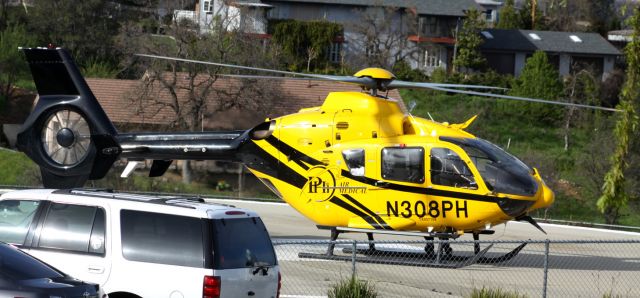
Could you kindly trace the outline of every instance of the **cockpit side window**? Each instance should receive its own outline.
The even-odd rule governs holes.
[[[365,153],[364,149],[348,149],[343,151],[342,150],[342,154],[346,164],[352,176],[365,176]]]
[[[531,196],[535,194],[538,188],[537,182],[533,178],[531,174],[531,169],[520,160],[490,142],[477,138],[472,139],[466,138],[462,138],[440,137],[441,140],[455,144],[464,150],[474,164],[485,184],[489,190],[499,193],[527,196]]]
[[[382,148],[382,178],[391,180],[415,183],[423,183],[425,175],[424,160],[424,149],[421,147],[405,147],[401,148],[397,147]]]
[[[431,183],[438,185],[470,189],[477,189],[477,185],[474,176],[464,161],[460,158],[458,154],[451,150],[446,148],[432,148],[430,156],[431,166],[430,165]]]

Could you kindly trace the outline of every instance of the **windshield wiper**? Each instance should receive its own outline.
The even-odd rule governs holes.
[[[270,264],[265,262],[255,262],[252,267],[254,268],[252,274],[255,275],[260,271],[262,276],[266,276],[270,267]]]

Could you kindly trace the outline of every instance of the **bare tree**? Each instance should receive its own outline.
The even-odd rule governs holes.
[[[418,53],[418,47],[408,41],[408,37],[412,32],[416,32],[417,22],[417,18],[414,12],[409,9],[402,9],[393,7],[374,6],[364,9],[356,10],[355,14],[357,15],[353,22],[345,25],[357,36],[351,39],[353,44],[349,46],[353,54],[353,58],[350,62],[352,68],[359,68],[371,66],[380,67],[387,69],[392,69],[395,63],[410,57],[416,58]]]
[[[595,105],[599,104],[598,96],[599,92],[598,87],[598,82],[591,71],[583,69],[566,78],[565,92],[572,103]],[[571,107],[567,108],[564,121],[563,128],[564,149],[566,152],[569,148],[570,129],[572,125],[572,121],[579,116],[578,114],[595,113],[592,111],[577,111],[577,107]],[[589,121],[579,121],[582,122],[591,122]]]
[[[170,125],[176,129],[194,131],[203,129],[203,119],[209,114],[236,108],[256,110],[267,105],[276,97],[269,92],[278,86],[274,84],[269,85],[251,80],[236,79],[229,81],[232,86],[224,86],[217,84],[223,73],[230,74],[230,70],[215,66],[147,58],[128,61],[128,67],[144,74],[139,91],[132,97],[132,102],[141,114],[152,115],[162,110],[169,109],[173,115]],[[144,33],[138,25],[130,24],[121,31],[119,41],[129,57],[133,57],[132,53],[143,53],[206,61],[243,65],[270,67],[277,65],[277,51],[272,51],[260,41],[234,28],[234,18],[239,17],[224,11],[217,11],[215,20],[204,29],[191,21],[183,19],[174,21],[165,28],[166,35],[159,36]],[[187,183],[191,180],[189,162],[183,162],[183,181]]]

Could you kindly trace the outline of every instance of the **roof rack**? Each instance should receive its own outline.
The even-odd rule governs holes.
[[[185,205],[185,203],[205,203],[227,207],[236,208],[234,205],[219,203],[209,203],[201,196],[170,195],[164,194],[138,194],[134,193],[118,192],[112,189],[103,189],[101,188],[95,189],[77,188],[79,189],[59,190],[54,193],[65,193],[110,199],[114,199],[161,204],[191,208],[196,208],[192,206]]]

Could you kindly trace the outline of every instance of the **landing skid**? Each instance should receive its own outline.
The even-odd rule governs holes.
[[[440,259],[446,261],[465,262],[469,260],[476,260],[472,263],[485,264],[492,264],[504,262],[511,260],[514,257],[526,246],[525,242],[511,251],[503,255],[496,257],[485,257],[486,252],[493,246],[493,243],[478,253],[470,256],[441,255],[441,256],[419,252],[409,252],[389,251],[378,249],[370,250],[372,249],[356,249],[356,253],[359,254],[375,257],[390,257],[412,259],[431,259],[436,260]],[[343,248],[343,253],[350,254],[353,252],[353,248]]]
[[[484,256],[484,255],[493,245],[489,245],[478,254],[470,257],[461,258],[453,257],[444,257],[440,259],[436,258],[427,258],[425,253],[421,258],[417,258],[413,257],[384,255],[384,259],[375,254],[366,256],[356,256],[355,261],[361,263],[369,263],[395,265],[440,268],[456,269],[471,265],[475,263]],[[353,255],[334,255],[310,253],[301,252],[298,256],[301,258],[320,259],[329,260],[354,261]],[[380,251],[380,256],[385,252]]]
[[[483,264],[493,264],[503,262],[510,260],[518,254],[526,245],[526,242],[520,245],[508,253],[497,257],[484,257],[488,250],[492,248],[492,244],[481,250],[478,240],[480,234],[492,234],[494,231],[482,231],[473,233],[474,242],[474,255],[470,256],[456,256],[452,255],[452,250],[447,242],[439,242],[439,248],[434,250],[434,243],[427,243],[425,247],[425,253],[419,252],[409,252],[389,251],[376,249],[373,240],[373,232],[370,230],[331,227],[331,243],[330,243],[325,254],[301,252],[297,255],[301,258],[332,260],[354,261],[364,263],[369,263],[399,265],[441,268],[459,268],[478,263]],[[343,248],[341,251],[347,255],[334,255],[335,241],[341,232],[357,232],[366,233],[369,241],[369,249],[356,249],[354,257],[352,248]],[[428,240],[433,241],[434,236],[443,239],[458,238],[458,234],[436,233],[404,232],[399,232],[398,235],[413,236],[421,236]],[[390,231],[384,231],[388,234],[396,233]]]

